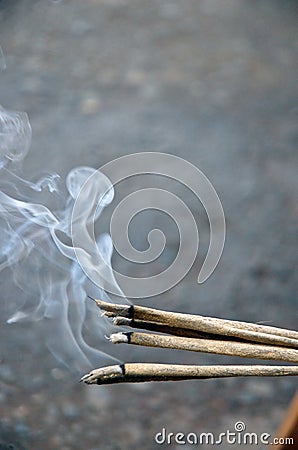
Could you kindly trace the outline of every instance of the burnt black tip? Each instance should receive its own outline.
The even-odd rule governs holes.
[[[123,332],[123,334],[127,337],[128,343],[129,345],[131,342],[131,336],[133,332]]]
[[[134,305],[131,305],[129,308],[128,314],[129,312],[129,318],[133,319],[134,317]]]

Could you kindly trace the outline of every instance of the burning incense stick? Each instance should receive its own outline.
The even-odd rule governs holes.
[[[113,320],[113,324],[117,326],[126,326],[131,328],[142,329],[173,335],[180,336],[196,338],[213,339],[218,339],[239,340],[238,338],[228,337],[221,336],[219,335],[181,328],[176,328],[162,323],[152,322],[148,322],[140,320],[126,318],[126,317],[117,316]]]
[[[277,347],[265,345],[251,344],[240,342],[221,341],[208,339],[189,338],[174,336],[168,336],[136,332],[131,332],[125,333],[121,332],[112,334],[110,337],[111,342],[115,344],[123,343],[136,345],[192,351],[251,358],[280,361],[287,362],[298,363],[298,351],[282,347]]]
[[[90,384],[112,384],[130,382],[167,381],[178,381],[196,379],[257,376],[298,376],[298,366],[271,366],[257,365],[253,366],[237,365],[208,366],[190,365],[149,364],[147,363],[129,363],[127,364],[108,366],[94,370],[82,377],[81,381]]]
[[[113,318],[115,325],[121,325],[169,334],[167,335],[142,333],[138,332],[120,333],[111,334],[111,342],[116,343],[126,343],[147,346],[169,348],[245,357],[277,360],[298,363],[298,332],[290,330],[248,323],[187,314],[169,312],[138,306],[119,305],[96,300],[96,303],[106,316]],[[298,366],[269,366],[263,365],[231,366],[198,366],[137,363],[131,363],[95,369],[80,380],[88,384],[108,384],[128,382],[167,381],[243,376],[298,376]],[[260,345],[259,342],[263,343],[271,345]]]
[[[132,305],[119,305],[96,300],[98,307],[104,311],[107,316],[112,317],[119,316],[136,320],[165,324],[173,328],[193,330],[210,334],[229,336],[242,339],[249,341],[290,347],[298,349],[298,332],[290,330],[260,325],[249,323],[188,314],[168,312],[150,308]]]

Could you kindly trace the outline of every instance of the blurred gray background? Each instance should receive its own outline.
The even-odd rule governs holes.
[[[184,158],[200,168],[211,181],[219,194],[226,214],[227,238],[223,256],[214,274],[204,285],[197,285],[196,278],[208,244],[208,224],[202,208],[186,190],[173,185],[173,190],[184,199],[200,222],[202,245],[193,269],[178,286],[157,298],[149,299],[141,303],[168,309],[258,322],[297,329],[298,315],[295,272],[295,225],[297,221],[295,153],[297,146],[297,3],[293,1],[195,0],[141,0],[67,0],[5,1],[0,2],[0,42],[8,68],[0,74],[0,102],[5,108],[28,112],[33,131],[32,147],[23,165],[24,177],[29,178],[45,170],[57,172],[64,178],[69,170],[78,165],[89,165],[97,168],[115,158],[129,153],[145,151],[168,152]],[[274,433],[297,386],[295,379],[249,379],[147,384],[132,386],[90,387],[81,385],[47,350],[41,330],[30,324],[5,325],[7,311],[16,293],[6,274],[2,272],[0,282],[2,295],[0,341],[0,449],[52,449],[75,450],[159,448],[153,437],[164,427],[170,432],[224,432],[240,420],[244,421],[248,431]],[[142,361],[197,363],[237,363],[238,359],[156,350],[140,350],[132,347],[110,350],[126,361]],[[131,239],[141,248],[150,228],[163,226],[170,244],[160,264],[167,266],[176,250],[177,230],[161,215],[152,213],[139,218]],[[122,195],[144,185],[144,180],[139,179],[123,188]],[[112,262],[122,271],[134,270],[116,256]]]

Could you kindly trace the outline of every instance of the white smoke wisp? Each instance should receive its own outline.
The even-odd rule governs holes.
[[[107,362],[114,358],[88,345],[83,336],[83,328],[89,308],[93,314],[89,314],[88,330],[100,337],[100,327],[108,327],[103,318],[100,322],[98,318],[99,313],[95,304],[86,298],[87,292],[108,300],[106,293],[91,284],[78,263],[71,239],[71,219],[73,207],[77,196],[83,184],[96,170],[89,167],[78,167],[69,172],[66,182],[68,196],[63,200],[59,187],[60,177],[56,174],[46,174],[35,182],[23,180],[16,172],[17,165],[27,154],[31,141],[31,128],[27,114],[6,110],[0,106],[0,272],[10,270],[14,281],[24,294],[19,300],[15,313],[8,319],[8,323],[13,323],[21,320],[42,321],[45,342],[52,353],[73,371],[83,372],[100,363]],[[87,203],[94,204],[93,193],[103,192],[95,213],[95,220],[99,217],[102,209],[112,201],[114,194],[112,185],[106,176],[97,171],[92,188],[88,193]],[[107,264],[111,265],[112,243],[109,235],[103,234],[97,238],[98,248],[88,248],[88,252],[100,253]],[[79,219],[83,229],[89,228],[88,217],[83,212]],[[94,255],[89,253],[84,256],[90,261],[94,260]],[[81,248],[75,251],[84,252],[84,241]],[[53,208],[53,203],[61,206]]]
[[[6,68],[6,63],[3,51],[0,45],[0,70],[5,70]]]

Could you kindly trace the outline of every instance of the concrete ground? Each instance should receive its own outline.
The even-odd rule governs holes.
[[[295,272],[297,207],[295,203],[297,131],[297,4],[291,1],[197,0],[84,0],[14,0],[0,2],[0,41],[7,67],[0,75],[0,102],[5,108],[28,112],[33,132],[32,146],[23,166],[23,177],[29,179],[45,171],[60,173],[62,182],[70,169],[81,164],[97,168],[113,159],[130,153],[148,151],[172,153],[186,159],[201,169],[213,183],[223,204],[227,225],[227,237],[223,256],[216,271],[207,282],[199,286],[195,281],[208,241],[208,229],[203,210],[192,196],[175,185],[172,189],[182,195],[197,218],[202,215],[202,245],[195,266],[181,283],[167,293],[142,303],[163,308],[264,323],[297,329],[297,276]],[[137,386],[90,387],[83,385],[48,351],[42,327],[30,322],[6,325],[16,295],[22,295],[13,285],[9,271],[0,273],[1,296],[0,361],[0,449],[124,450],[160,448],[153,437],[164,428],[169,432],[218,433],[233,430],[236,422],[243,421],[248,432],[273,434],[297,386],[296,379],[239,379],[192,382],[144,384]],[[196,363],[237,362],[237,359],[157,350],[144,351],[132,348],[112,350],[121,360]],[[171,246],[160,264],[171,261],[177,236],[164,217],[152,212],[151,218],[140,219],[136,240],[140,246],[147,226],[169,225]],[[124,271],[134,269],[115,256],[115,265]],[[127,188],[127,192],[142,186],[143,180],[138,180]],[[221,448],[230,448],[224,442]]]

